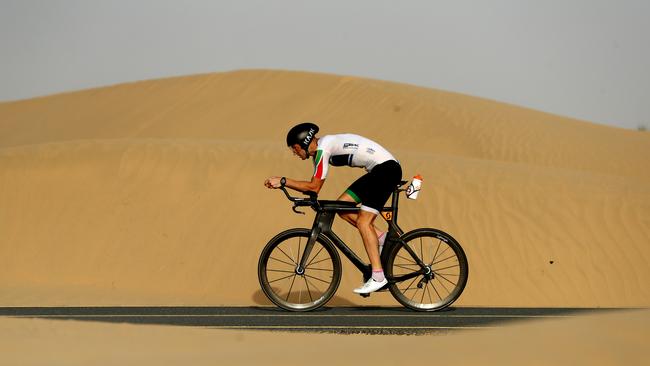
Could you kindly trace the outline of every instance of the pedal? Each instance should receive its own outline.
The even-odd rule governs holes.
[[[370,293],[366,294],[359,294],[360,296],[366,298],[370,296]]]

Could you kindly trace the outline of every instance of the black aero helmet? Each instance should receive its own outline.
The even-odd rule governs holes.
[[[291,147],[295,144],[298,144],[303,150],[307,151],[309,145],[319,130],[319,127],[315,124],[307,122],[296,125],[290,129],[287,135],[287,146]]]

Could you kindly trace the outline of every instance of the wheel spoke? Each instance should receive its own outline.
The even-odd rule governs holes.
[[[457,258],[456,254],[455,253],[450,256],[444,259],[440,260],[436,262],[432,262],[431,265],[435,265],[445,261],[453,258]]]
[[[420,246],[421,255],[420,257],[422,261],[424,258],[423,246],[422,237],[420,237]]]
[[[311,302],[313,302],[313,298],[311,294],[311,291],[309,286],[309,282],[307,280],[306,276],[303,276],[303,280],[304,280],[309,297]]]
[[[288,273],[295,274],[295,271],[278,270],[272,269],[267,269],[267,272],[275,272]]]
[[[323,259],[316,262],[310,264],[315,265],[332,259],[329,257],[324,259]]]
[[[442,281],[441,282],[438,275],[436,278],[436,279],[445,290],[447,293],[448,294],[452,292],[450,291],[449,291]],[[455,284],[453,283],[451,284],[455,286]],[[441,278],[445,279],[444,277]]]
[[[430,265],[434,262],[436,257],[437,257],[437,254],[440,248],[441,242],[439,239],[438,245],[434,254],[432,261],[429,265]]]
[[[401,290],[405,293],[408,291],[416,291],[419,289],[416,287],[412,288],[406,289]]]
[[[296,263],[291,256],[289,256],[278,244],[277,249],[279,250],[294,264],[292,265],[297,265],[297,261]],[[291,247],[290,248],[291,250]]]
[[[285,261],[275,258],[271,256],[270,255],[269,259],[273,259],[274,260],[288,265],[292,267],[294,267],[295,263],[289,263]]]
[[[418,267],[419,269],[419,265],[415,264],[403,264],[405,265],[399,264],[394,264],[394,266],[399,268],[411,271],[413,271],[413,268],[405,267],[408,266],[416,267],[416,271]]]
[[[423,291],[422,290],[422,295],[421,299],[420,304],[423,304],[424,302],[424,295],[426,294],[427,290],[428,285],[427,287],[425,283],[425,287]]]
[[[305,278],[306,277],[322,282],[326,284],[330,284],[331,282],[326,281],[316,277],[305,274]]]
[[[424,263],[423,263],[421,258],[417,256],[417,254],[415,250],[413,250],[409,244],[410,243],[402,242],[404,243],[402,247],[403,247],[407,254],[411,257],[413,262],[418,264],[419,265],[424,266]]]
[[[434,284],[432,282],[431,285],[436,293],[439,299],[441,300],[443,299],[440,295]],[[428,283],[427,286],[428,288]]]
[[[291,285],[287,294],[287,296],[285,300],[286,301],[288,301],[289,298],[295,281],[295,276],[294,274],[293,279]]]
[[[438,276],[451,276],[458,277],[461,275],[458,273],[440,273],[436,271],[432,271]]]
[[[402,256],[398,254],[396,257],[412,263],[415,264],[416,264],[418,263],[411,258],[407,258]]]
[[[402,290],[407,291],[408,291],[416,280],[417,280],[417,277],[415,277],[409,284],[405,289]]]
[[[305,279],[310,285],[313,290],[313,293],[317,296],[322,296],[322,294],[326,291],[321,290],[319,286],[313,282],[311,281],[306,277],[305,278]],[[324,288],[327,289],[327,288],[328,287]]]
[[[438,276],[436,277],[440,277],[450,283],[451,285],[455,286],[458,284],[451,281],[444,276],[439,274],[435,274]],[[443,282],[441,281],[440,281],[441,283]]]
[[[295,273],[284,277],[283,277],[270,281],[269,282],[269,283],[273,283],[279,281],[290,278],[290,277],[295,276]]]
[[[318,271],[322,271],[333,272],[333,269],[321,268],[306,268],[309,269],[311,271],[313,270]]]
[[[441,253],[434,257],[434,263],[435,261],[438,257],[443,255],[446,251],[450,249],[450,246],[447,246]],[[433,265],[433,262],[432,263]]]
[[[428,282],[425,287],[425,291],[427,292],[430,303],[434,303],[434,302],[431,296],[431,293],[428,288]],[[435,286],[434,289],[435,291]]]
[[[410,301],[414,301],[413,300],[418,293],[418,292],[420,289],[416,287],[415,289],[414,287],[414,291],[413,295],[410,299]]]
[[[440,271],[445,270],[451,268],[460,267],[460,264],[456,264],[451,266],[441,268],[433,269],[432,270],[437,273],[437,271]]]
[[[404,289],[404,292],[408,291],[418,278],[419,277],[415,277],[411,283],[410,283],[406,289]]]

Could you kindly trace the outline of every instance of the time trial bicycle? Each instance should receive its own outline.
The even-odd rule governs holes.
[[[286,230],[273,237],[262,250],[258,264],[258,276],[261,287],[268,299],[281,308],[291,311],[310,311],[325,305],[336,292],[341,280],[342,268],[338,248],[363,275],[364,282],[371,277],[371,267],[360,258],[332,229],[332,223],[338,213],[357,212],[360,208],[352,202],[325,200],[319,200],[314,192],[306,192],[307,198],[292,197],[285,188],[281,187],[286,196],[293,204],[293,212],[304,214],[298,207],[311,207],[316,213],[311,229],[297,228]],[[419,311],[436,311],[446,308],[459,298],[468,280],[468,262],[461,245],[450,235],[438,229],[422,228],[405,233],[397,224],[399,193],[407,190],[400,188],[408,182],[402,181],[395,189],[392,195],[392,206],[381,209],[381,215],[388,224],[387,238],[380,256],[388,284],[379,291],[389,289],[394,298],[405,307]]]

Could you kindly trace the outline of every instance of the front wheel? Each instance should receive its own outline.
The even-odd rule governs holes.
[[[468,265],[465,253],[459,243],[448,234],[436,229],[419,229],[407,233],[400,237],[388,257],[386,273],[390,284],[389,288],[396,300],[406,307],[418,311],[435,311],[443,309],[452,304],[461,294],[466,284],[468,277]]]
[[[317,308],[328,302],[336,291],[340,283],[342,269],[339,255],[334,246],[322,236],[318,237],[311,250],[304,269],[298,268],[310,236],[310,229],[292,229],[283,232],[271,239],[261,253],[258,264],[258,276],[261,287],[268,298],[275,304],[284,309],[292,311],[309,311]]]

